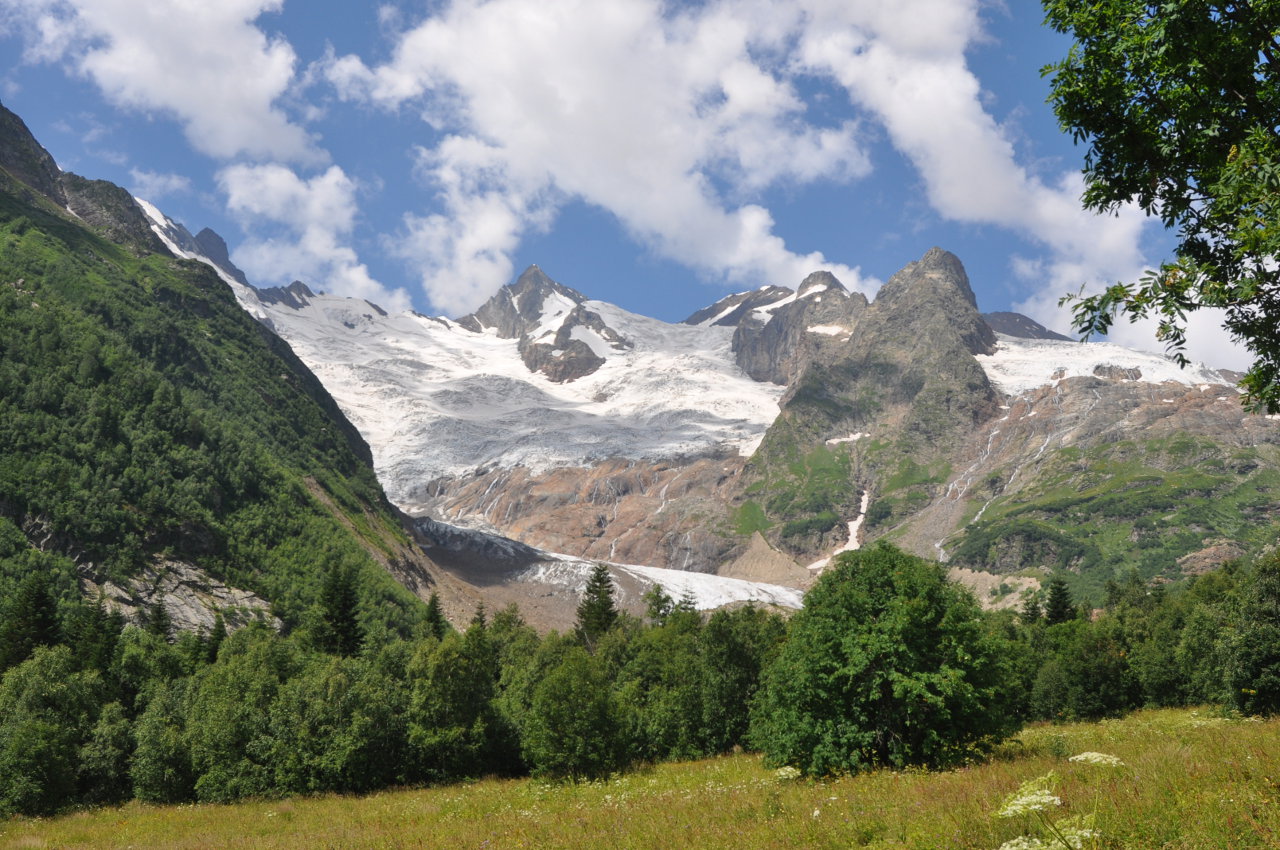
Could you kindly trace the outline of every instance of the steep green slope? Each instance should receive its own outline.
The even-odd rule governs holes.
[[[1073,572],[1072,588],[1081,598],[1098,599],[1103,584],[1135,569],[1143,579],[1177,580],[1200,569],[1183,559],[1212,546],[1219,560],[1224,555],[1253,553],[1275,542],[1280,518],[1280,447],[1272,444],[1228,446],[1208,436],[1184,435],[1170,439],[1120,442],[1087,448],[1067,447],[1055,450],[1033,482],[1012,494],[995,496],[979,520],[947,543],[953,564],[1004,573],[1039,567]]]
[[[124,241],[112,242],[69,215],[36,188],[0,168],[0,595],[32,568],[55,566],[65,596],[74,593],[76,578],[120,584],[160,557],[180,561],[268,599],[287,624],[301,622],[329,570],[357,571],[365,624],[405,631],[420,617],[420,603],[388,574],[382,563],[413,558],[406,538],[372,471],[367,447],[318,382],[284,344],[240,309],[228,288],[207,266],[151,252],[145,241],[129,239],[130,229],[103,221],[97,229]]]

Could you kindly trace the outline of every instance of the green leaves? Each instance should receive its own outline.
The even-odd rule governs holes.
[[[1243,382],[1248,407],[1272,413],[1280,411],[1280,272],[1274,260],[1280,253],[1280,147],[1276,135],[1280,103],[1280,76],[1274,56],[1280,48],[1280,4],[1272,0],[1243,3],[1044,0],[1047,24],[1077,39],[1066,58],[1043,69],[1052,86],[1050,101],[1064,129],[1086,146],[1084,206],[1110,211],[1132,202],[1179,233],[1177,256],[1133,285],[1119,284],[1098,295],[1063,299],[1074,302],[1074,327],[1086,336],[1106,332],[1116,314],[1132,320],[1152,316],[1159,319],[1158,336],[1183,364],[1187,314],[1208,307],[1225,309],[1225,327],[1250,350],[1255,362]]]
[[[753,713],[752,738],[771,764],[790,764],[811,775],[855,772],[879,766],[940,766],[957,764],[1013,731],[1017,719],[1001,709],[1011,685],[1002,641],[982,627],[979,610],[967,593],[948,583],[940,566],[882,544],[870,549],[843,555],[806,596],[806,607],[794,617],[789,638],[764,676],[764,686]]]

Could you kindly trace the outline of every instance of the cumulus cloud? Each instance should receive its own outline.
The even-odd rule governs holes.
[[[283,0],[219,0],[215,3],[180,0],[7,0],[0,14],[5,25],[25,34],[25,58],[29,61],[66,63],[73,71],[92,80],[110,101],[121,107],[172,116],[180,122],[193,149],[223,159],[240,156],[318,162],[325,158],[304,129],[291,121],[278,104],[293,82],[296,57],[290,45],[281,38],[270,38],[253,24],[263,13],[280,10]]]
[[[858,271],[817,254],[797,255],[775,233],[769,211],[748,199],[766,186],[819,179],[853,180],[870,167],[857,121],[822,124],[806,118],[807,107],[786,67],[785,28],[771,28],[767,3],[759,6],[761,16],[748,19],[727,3],[668,14],[654,0],[538,0],[459,0],[401,35],[390,62],[371,68],[355,56],[331,57],[325,73],[341,95],[397,109],[410,104],[443,136],[419,157],[420,172],[443,206],[443,212],[407,218],[405,252],[416,260],[433,303],[454,309],[472,307],[510,278],[513,251],[527,230],[545,227],[564,198],[577,198],[608,210],[638,239],[659,253],[717,278],[754,284],[795,284],[816,267],[830,268],[853,288],[874,288]]]
[[[133,168],[130,173],[132,179],[131,192],[136,196],[152,200],[171,195],[185,193],[191,190],[191,183],[188,177],[172,173],[160,173],[143,169]]]
[[[372,278],[347,242],[356,220],[356,186],[337,165],[309,179],[300,178],[294,171],[278,163],[259,165],[237,164],[219,171],[218,183],[227,196],[228,209],[255,235],[235,249],[234,259],[254,280],[284,285],[298,278],[337,293],[365,298],[393,310],[409,309],[410,301],[402,289],[390,290]]]

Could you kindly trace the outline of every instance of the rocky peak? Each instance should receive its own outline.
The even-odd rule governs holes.
[[[733,341],[733,350],[739,366],[755,380],[788,386],[811,361],[831,358],[830,349],[846,344],[853,333],[857,317],[867,306],[867,299],[860,294],[851,294],[831,272],[819,271],[808,275],[793,296],[747,314],[738,322]]]
[[[587,300],[584,295],[551,279],[536,265],[531,265],[512,283],[504,287],[474,312],[457,320],[458,324],[474,332],[495,331],[500,338],[517,339],[560,315],[566,315],[575,306]]]
[[[206,227],[194,236],[193,241],[198,253],[205,257],[235,280],[248,287],[249,283],[243,271],[234,265],[230,259],[227,244],[221,236],[211,229]]]
[[[978,312],[976,300],[963,265],[954,254],[934,246],[918,261],[909,264],[890,278],[877,294],[874,305],[878,316],[890,325],[919,326],[923,323],[936,327],[934,331],[959,336],[970,354],[990,354],[995,351],[996,341],[995,334]]]
[[[259,300],[264,304],[283,304],[293,309],[304,309],[315,294],[306,284],[299,280],[295,280],[288,287],[277,287],[261,288],[256,290]]]
[[[765,310],[769,307],[795,295],[793,291],[785,287],[769,285],[755,290],[732,294],[694,313],[684,320],[682,324],[735,327],[751,317],[754,312]]]
[[[820,270],[809,274],[803,281],[797,291],[797,297],[803,298],[815,292],[830,290],[835,290],[847,295],[848,291],[834,275],[828,271]]]
[[[1013,312],[999,311],[981,314],[985,322],[998,334],[1026,339],[1040,339],[1064,341],[1073,341],[1072,338],[1051,330],[1022,314]]]
[[[0,168],[8,172],[13,178],[62,207],[66,207],[66,198],[59,180],[61,173],[53,158],[36,140],[20,117],[0,104]]]
[[[151,229],[150,220],[126,190],[106,181],[87,179],[59,169],[52,157],[34,138],[25,124],[17,115],[0,105],[0,168],[15,180],[63,209],[71,212],[108,239],[147,252],[167,253],[167,249]]]

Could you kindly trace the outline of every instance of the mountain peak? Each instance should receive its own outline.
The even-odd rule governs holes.
[[[972,309],[977,310],[977,303],[966,272],[960,259],[950,252],[935,246],[927,251],[920,260],[910,263],[892,277],[881,289],[877,295],[876,300],[886,299],[891,301],[903,295],[907,290],[922,287],[932,288],[944,297],[951,297],[952,293],[960,296]]]
[[[811,273],[804,279],[796,292],[801,297],[813,291],[833,289],[845,294],[849,291],[830,271],[820,270]]]
[[[536,265],[529,265],[515,281],[505,286],[474,312],[458,319],[458,324],[475,332],[494,330],[501,339],[516,339],[541,324],[548,315],[567,312],[587,300],[586,296],[551,279]]]

